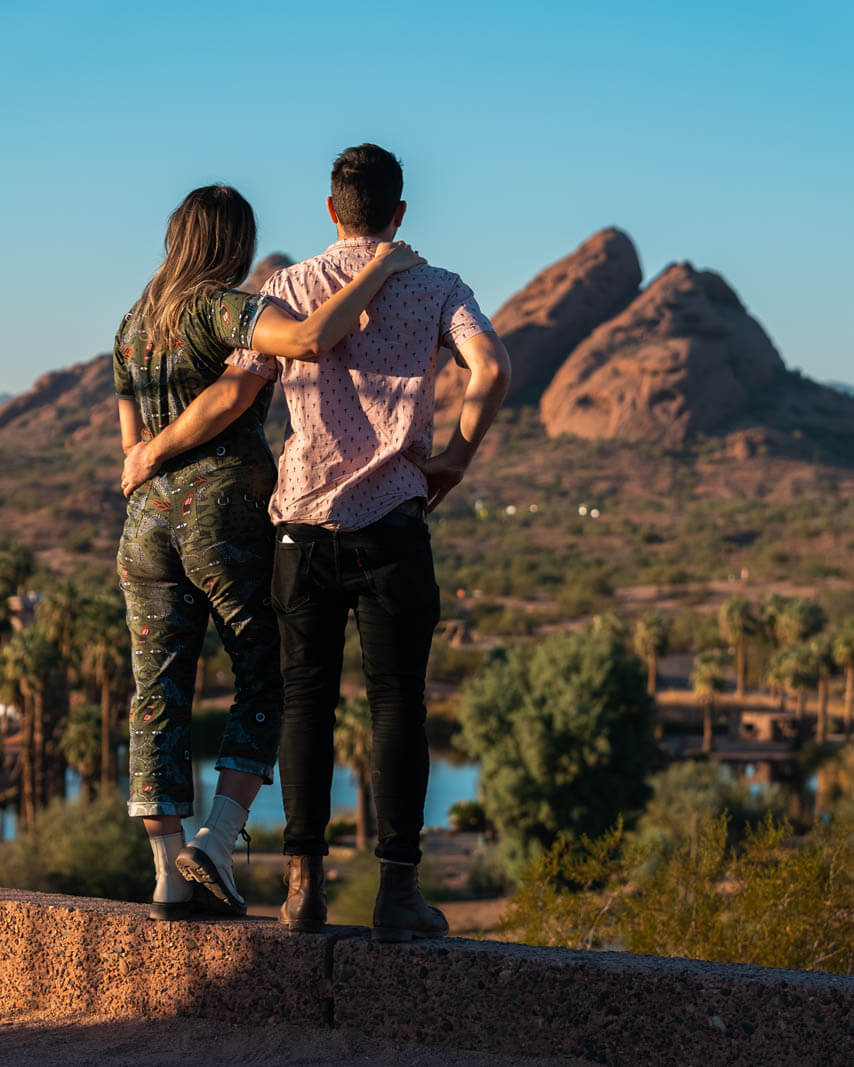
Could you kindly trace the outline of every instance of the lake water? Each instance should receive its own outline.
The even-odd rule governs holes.
[[[448,827],[448,810],[457,800],[476,800],[479,769],[477,764],[455,764],[439,756],[433,756],[425,806],[425,826]],[[284,821],[277,767],[273,785],[262,787],[250,811],[249,825],[267,828],[281,827]],[[196,783],[195,816],[183,822],[189,839],[207,813],[214,793],[217,777],[213,759],[200,761]],[[336,766],[332,786],[332,809],[334,817],[355,812],[356,794],[351,772],[346,768]],[[10,808],[3,816],[3,838],[9,840],[15,837],[15,813]],[[75,797],[79,791],[79,777],[70,769],[67,773],[67,790],[69,798]],[[127,778],[118,786],[127,795]]]

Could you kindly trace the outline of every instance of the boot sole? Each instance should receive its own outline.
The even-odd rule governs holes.
[[[193,911],[193,899],[185,902],[166,903],[151,901],[148,918],[157,921],[183,921],[189,919]]]
[[[197,904],[203,904],[197,910],[212,910],[219,914],[238,917],[246,915],[246,905],[232,894],[223,882],[216,866],[207,854],[200,849],[191,846],[183,849],[176,858],[176,866],[185,880],[197,883],[208,895],[207,901],[197,900]]]
[[[414,940],[433,939],[445,937],[449,932],[448,927],[441,931],[426,932],[410,929],[382,927],[373,927],[371,935],[372,941],[395,943],[410,942]]]

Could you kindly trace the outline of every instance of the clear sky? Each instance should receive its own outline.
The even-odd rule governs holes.
[[[260,221],[259,255],[279,250],[298,258],[314,254],[335,239],[324,209],[330,164],[340,148],[370,139],[397,152],[404,164],[409,212],[401,234],[435,263],[457,270],[473,286],[487,312],[599,228],[617,224],[634,238],[647,279],[675,259],[721,271],[769,332],[787,363],[816,378],[854,381],[854,303],[851,298],[854,228],[851,196],[854,156],[854,6],[847,0],[719,0],[715,4],[626,0],[503,3],[468,0],[234,4],[149,0],[144,4],[3,0],[0,44],[3,338],[0,344],[0,393],[24,391],[39,375],[109,350],[116,325],[159,263],[166,217],[191,187],[219,180],[234,184],[251,200]]]

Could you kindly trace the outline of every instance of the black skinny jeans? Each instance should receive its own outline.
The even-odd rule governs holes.
[[[330,795],[333,767],[333,730],[339,694],[345,626],[350,608],[354,610],[359,630],[367,693],[372,719],[372,784],[378,824],[378,858],[416,863],[422,858],[419,843],[429,766],[424,707],[425,675],[433,631],[439,617],[439,593],[435,580],[428,528],[421,519],[393,512],[378,522],[355,532],[337,532],[311,525],[281,524],[277,530],[272,597],[280,628],[284,685],[284,720],[280,760],[281,783],[287,821],[284,842],[286,855],[327,855],[324,833],[330,816]]]

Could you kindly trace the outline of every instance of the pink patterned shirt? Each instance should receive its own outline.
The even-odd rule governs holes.
[[[299,522],[343,530],[356,530],[378,520],[409,498],[426,496],[426,480],[419,468],[401,454],[408,449],[427,459],[432,451],[435,382],[438,348],[446,345],[458,358],[460,345],[476,334],[493,328],[480,310],[469,287],[455,274],[426,264],[392,276],[362,315],[359,326],[315,363],[277,358],[237,349],[226,362],[271,380],[280,378],[292,425],[279,460],[278,484],[269,504],[272,522]],[[337,241],[322,254],[275,273],[264,286],[263,294],[276,298],[287,312],[301,320],[349,281],[373,258],[378,240],[360,237]]]

